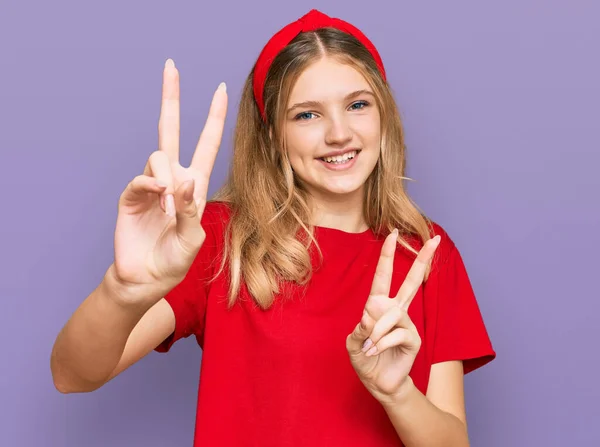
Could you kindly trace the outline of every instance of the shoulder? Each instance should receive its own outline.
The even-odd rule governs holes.
[[[433,236],[439,235],[441,239],[440,243],[434,255],[431,266],[431,273],[435,275],[442,272],[449,274],[459,275],[454,279],[467,279],[466,266],[459,246],[460,242],[456,243],[456,235],[452,236],[449,232],[438,223],[433,222],[432,226]]]
[[[429,220],[428,223],[430,239],[439,235],[441,238],[440,244],[435,252],[439,257],[446,257],[451,251],[455,249],[455,245],[454,241],[446,229],[439,223],[435,221]],[[419,235],[415,234],[411,234],[404,237],[405,241],[415,250],[418,251],[422,249],[424,244]]]
[[[451,262],[456,253],[457,249],[454,239],[444,227],[438,222],[434,221],[430,221],[430,229],[431,237],[440,236],[441,240],[437,248],[432,261],[432,273]]]
[[[221,220],[225,218],[229,219],[231,212],[231,207],[229,203],[221,201],[211,200],[207,201],[203,215],[203,219],[206,216],[210,220]]]
[[[453,239],[446,229],[440,224],[438,222],[432,221],[431,224],[432,233],[432,237],[438,236],[438,234],[441,238],[440,244],[438,248],[440,252],[448,252],[456,248],[455,243]]]
[[[206,238],[205,245],[215,248],[220,248],[224,243],[226,230],[231,214],[230,206],[226,202],[214,201],[208,201],[205,206],[201,219],[201,225],[206,234]]]
[[[228,203],[220,201],[207,201],[204,211],[202,215],[201,222],[203,226],[210,226],[212,230],[225,227],[231,216],[231,209]]]

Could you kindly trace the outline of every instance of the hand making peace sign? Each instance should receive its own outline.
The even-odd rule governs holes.
[[[170,58],[164,67],[161,110],[158,126],[158,150],[150,155],[142,175],[136,176],[127,186],[120,196],[115,234],[115,260],[109,271],[111,280],[126,291],[126,301],[157,301],[182,280],[189,269],[206,236],[200,222],[207,199],[209,180],[221,141],[226,116],[227,100],[225,85],[221,84],[215,92],[205,125],[200,137],[190,167],[182,167],[179,161],[180,114],[180,97],[179,72]]]
[[[416,328],[408,314],[408,309],[424,279],[426,269],[440,242],[440,236],[435,237],[424,244],[394,299],[389,298],[398,231],[394,230],[386,239],[383,245],[369,296],[367,300],[361,321],[347,338],[346,346],[353,366],[360,379],[373,396],[381,402],[390,401],[401,392],[421,345],[421,340]]]

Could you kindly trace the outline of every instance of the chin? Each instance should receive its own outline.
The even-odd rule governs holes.
[[[350,181],[344,181],[338,182],[334,184],[331,183],[315,185],[323,194],[330,195],[338,195],[340,196],[356,194],[362,190],[366,182],[362,182],[358,179],[354,179]]]
[[[319,178],[316,186],[321,190],[333,194],[345,195],[355,193],[362,191],[371,172],[365,172],[362,168],[359,172],[355,172],[351,175],[340,176],[336,178],[333,176],[329,178]]]

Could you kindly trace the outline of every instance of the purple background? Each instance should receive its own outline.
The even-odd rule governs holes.
[[[155,149],[163,62],[174,57],[182,76],[182,163],[188,164],[215,88],[224,79],[230,92],[230,109],[225,137],[213,177],[211,193],[222,183],[230,157],[231,135],[242,83],[263,45],[277,29],[315,7],[356,24],[379,46],[406,125],[411,192],[421,207],[446,228],[462,251],[499,359],[465,379],[472,446],[527,446],[600,445],[600,427],[593,419],[599,401],[597,330],[593,325],[600,309],[597,281],[600,216],[598,195],[600,72],[598,53],[600,5],[591,1],[413,2],[334,2],[226,1],[210,2],[152,2],[4,1],[0,6],[0,130],[2,206],[2,249],[0,330],[4,344],[0,369],[0,446],[192,446],[200,352],[192,338],[179,342],[168,356],[153,353],[102,389],[87,395],[61,395],[53,388],[48,359],[55,336],[72,312],[100,280],[112,258],[112,242],[118,196],[128,181],[142,170],[148,155]]]

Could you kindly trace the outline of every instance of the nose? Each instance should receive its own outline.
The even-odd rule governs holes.
[[[348,122],[343,116],[332,116],[328,121],[328,126],[325,137],[326,143],[333,146],[343,146],[347,143],[352,139],[352,132]]]

